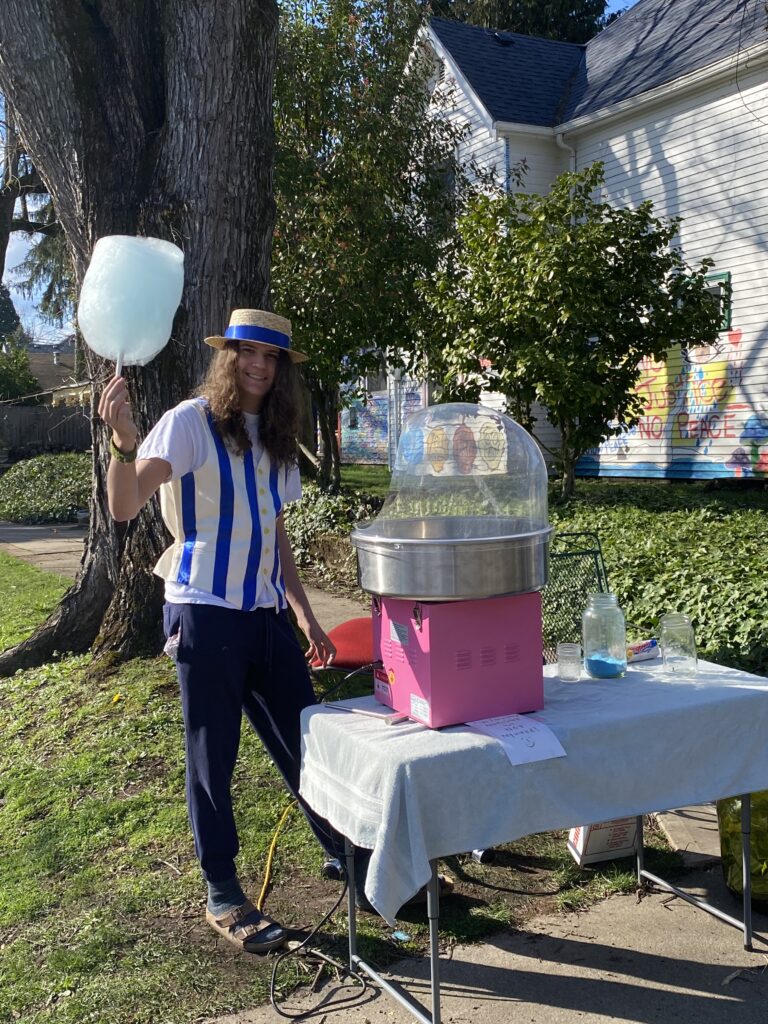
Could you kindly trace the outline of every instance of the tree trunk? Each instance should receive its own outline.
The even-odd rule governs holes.
[[[317,384],[313,389],[313,395],[316,403],[321,442],[321,458],[317,478],[320,488],[331,493],[338,493],[340,486],[340,457],[337,430],[339,410],[337,394]]]
[[[571,498],[575,492],[575,460],[569,455],[563,463],[563,471],[561,483],[561,497],[566,498]]]
[[[6,100],[5,109],[5,142],[0,173],[0,282],[4,275],[7,250],[10,238],[15,204],[20,192],[17,186],[21,148],[15,132],[12,112]]]
[[[201,339],[225,326],[232,306],[269,307],[269,267],[274,210],[272,195],[273,130],[272,93],[278,19],[275,0],[131,0],[4,0],[0,7],[0,87],[13,105],[22,141],[48,185],[72,256],[77,284],[81,284],[95,240],[109,234],[139,234],[164,238],[179,244],[185,252],[185,287],[169,345],[146,367],[126,370],[134,414],[142,437],[165,410],[189,394],[204,371],[209,353]],[[46,660],[55,651],[86,650],[96,640],[95,650],[125,657],[157,647],[161,586],[150,570],[168,541],[155,498],[127,528],[118,529],[106,510],[107,431],[93,418],[94,479],[89,536],[79,577],[49,621],[31,639],[0,656],[0,675]],[[86,349],[85,362],[96,393],[114,369]]]
[[[575,492],[575,466],[578,456],[574,451],[570,442],[571,434],[568,423],[560,422],[558,426],[561,434],[560,462],[561,476],[561,497],[567,499],[573,496]]]
[[[301,386],[301,419],[299,431],[299,465],[302,475],[317,479],[319,465],[316,454],[317,444],[317,424],[314,412],[312,394],[310,388],[302,377]]]

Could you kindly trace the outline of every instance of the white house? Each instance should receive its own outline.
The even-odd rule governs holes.
[[[768,39],[764,5],[750,0],[641,0],[586,45],[558,43],[433,18],[425,36],[438,58],[439,76],[455,87],[455,115],[472,125],[466,154],[504,179],[510,167],[524,158],[529,168],[525,188],[545,193],[556,174],[601,160],[605,166],[604,199],[616,205],[633,205],[650,198],[659,217],[682,217],[679,242],[689,263],[710,256],[716,261],[713,288],[725,274],[732,286],[732,303],[716,346],[671,352],[666,364],[645,365],[641,390],[647,397],[644,417],[636,428],[593,451],[580,462],[580,472],[608,476],[703,478],[750,476],[768,474],[768,66]]]

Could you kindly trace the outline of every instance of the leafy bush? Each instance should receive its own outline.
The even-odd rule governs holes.
[[[33,524],[75,521],[77,510],[87,507],[91,491],[91,478],[92,474],[90,457],[85,453],[63,453],[52,455],[42,455],[17,463],[0,478],[0,519],[21,523]]]
[[[624,611],[632,640],[654,636],[660,615],[676,609],[688,613],[694,621],[699,652],[704,658],[766,675],[768,670],[768,493],[745,488],[716,490],[700,485],[617,484],[600,482],[579,482],[575,499],[567,504],[552,503],[549,516],[556,529],[593,531],[600,536],[611,590],[615,592]]]
[[[304,482],[301,502],[289,504],[285,510],[285,523],[297,565],[305,568],[312,568],[316,573],[330,579],[340,580],[353,586],[356,579],[354,555],[351,548],[343,544],[335,546],[332,556],[323,553],[323,547],[328,552],[328,539],[335,537],[345,538],[356,523],[373,518],[381,507],[382,499],[355,492],[343,492],[334,496],[323,492],[313,482]]]

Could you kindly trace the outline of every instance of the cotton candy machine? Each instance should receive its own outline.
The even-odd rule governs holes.
[[[547,581],[548,563],[547,472],[541,452],[529,434],[508,417],[480,405],[450,404],[429,407],[410,417],[401,436],[389,492],[378,518],[352,531],[361,587],[373,595],[374,652],[384,667],[376,670],[375,693],[382,702],[434,728],[492,716],[537,710],[543,706],[541,606],[540,591]]]

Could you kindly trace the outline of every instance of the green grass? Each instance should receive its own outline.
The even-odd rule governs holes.
[[[272,963],[224,949],[202,921],[203,889],[188,830],[184,798],[182,726],[173,667],[166,658],[134,660],[110,675],[98,672],[86,655],[0,680],[0,1022],[30,1024],[182,1024],[264,1002]],[[715,611],[701,621],[713,631],[724,608],[739,644],[757,643],[768,613],[765,519],[768,497],[761,492],[725,493],[691,488],[579,484],[577,500],[565,506],[553,502],[552,515],[562,529],[596,528],[604,541],[612,582],[633,611],[654,608],[707,583]],[[457,879],[457,897],[445,903],[440,932],[445,941],[473,941],[557,907],[580,909],[614,891],[632,891],[637,883],[627,860],[580,871],[569,856],[563,833],[547,833],[500,847],[494,865],[478,865],[463,857],[448,858],[447,866]],[[244,880],[253,897],[260,891],[269,843],[289,798],[257,739],[246,729],[233,788],[242,844],[240,863]],[[293,811],[281,835],[266,910],[289,925],[314,924],[331,906],[339,887],[319,880],[320,852],[301,816]],[[68,583],[10,558],[1,558],[0,620],[8,644],[17,641],[44,617]],[[421,953],[429,942],[424,911],[410,911],[401,918],[409,940],[399,944],[379,918],[360,917],[362,954],[384,965],[404,953]],[[742,633],[721,580],[731,578],[738,594],[754,593],[753,632]],[[662,875],[672,876],[680,866],[656,834],[649,834],[648,867]],[[337,914],[326,939],[343,960],[345,921]],[[690,553],[705,546],[714,582]],[[747,649],[734,647],[736,657],[746,658]],[[283,985],[295,983],[287,967]]]
[[[341,481],[342,489],[348,491],[357,491],[371,496],[383,498],[388,494],[391,475],[389,469],[385,466],[359,464],[361,465],[341,465]]]
[[[105,679],[89,671],[89,658],[80,656],[1,682],[4,709],[0,766],[2,784],[0,878],[0,1020],[79,1022],[87,1020],[129,1024],[185,1021],[265,999],[268,965],[257,958],[235,959],[217,949],[214,936],[200,930],[203,889],[189,836],[184,797],[182,727],[174,674],[166,658],[135,661]],[[256,892],[274,828],[288,800],[281,781],[253,736],[246,734],[234,789],[241,829],[244,878]],[[319,859],[301,821],[294,821],[284,832],[273,882],[278,888],[299,863],[315,872]]]
[[[72,581],[63,577],[42,571],[34,566],[0,552],[0,576],[2,583],[0,590],[0,650],[4,650],[20,642],[31,634],[37,624],[46,618],[55,606]]]

